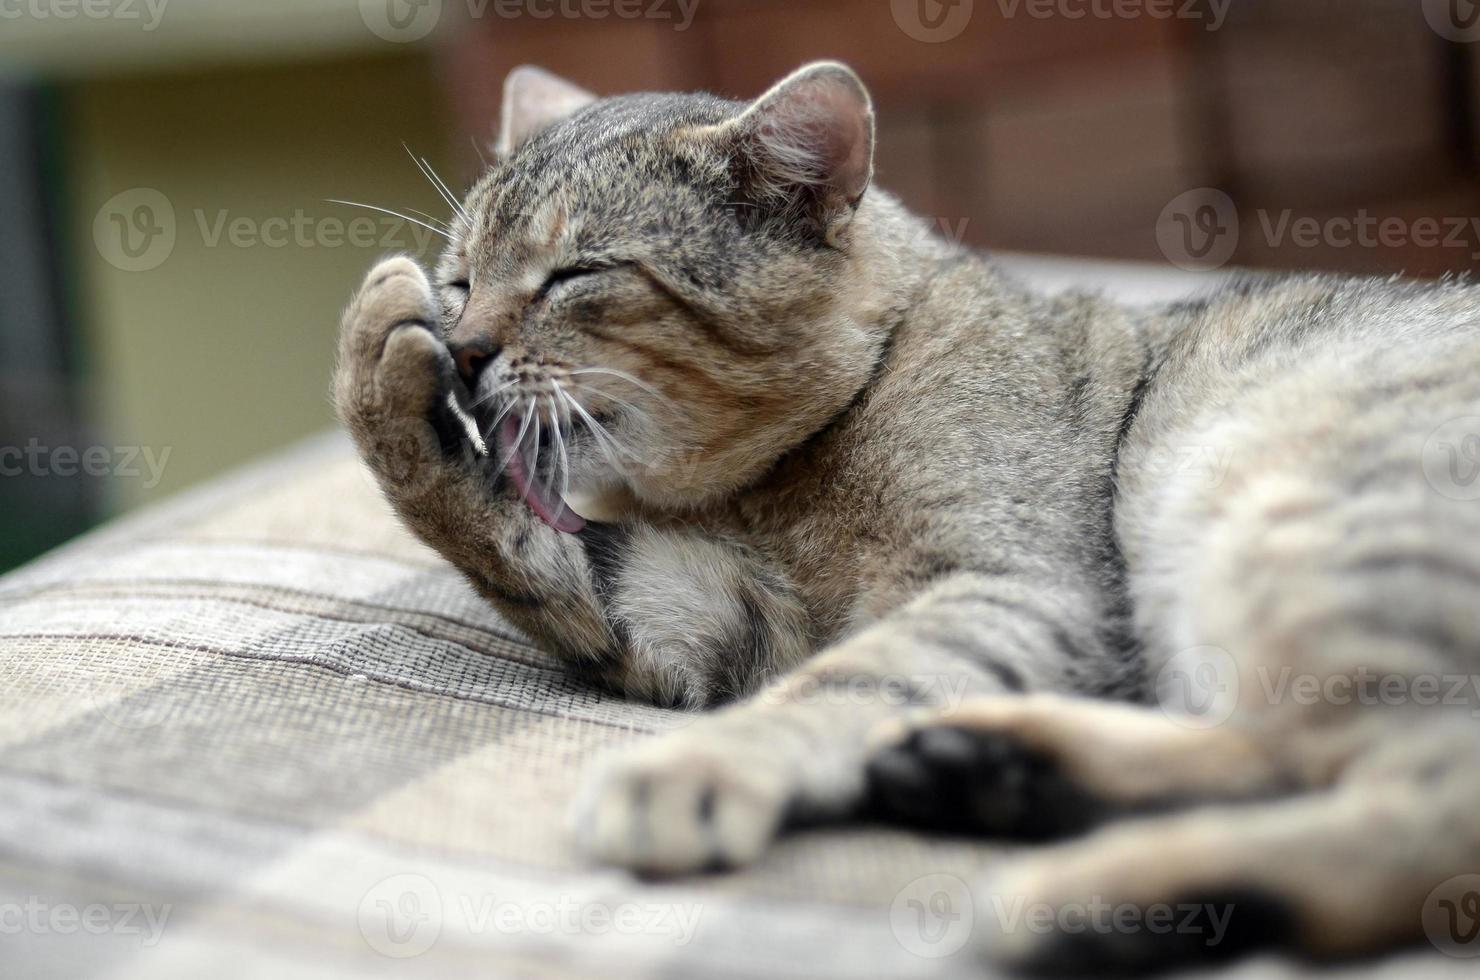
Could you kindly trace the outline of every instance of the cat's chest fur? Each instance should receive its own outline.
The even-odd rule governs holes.
[[[725,523],[780,566],[801,594],[823,643],[888,614],[938,578],[961,571],[1008,575],[995,556],[1003,543],[1037,535],[1043,547],[1095,562],[1111,530],[1110,471],[1118,428],[1145,357],[1138,331],[1119,311],[1094,299],[1047,304],[1003,287],[983,261],[967,259],[943,264],[898,325],[869,385],[830,425],[785,456],[768,476],[733,500]]]

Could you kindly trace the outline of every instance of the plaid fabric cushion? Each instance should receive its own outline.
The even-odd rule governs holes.
[[[563,835],[562,816],[590,758],[689,722],[692,716],[624,701],[571,680],[554,660],[527,644],[473,593],[457,573],[400,529],[342,437],[318,439],[271,463],[94,535],[0,581],[0,974],[6,977],[432,976],[852,977],[937,975],[943,949],[964,939],[958,908],[927,908],[924,934],[907,895],[890,915],[900,888],[928,873],[969,880],[991,855],[986,847],[857,827],[792,836],[753,871],[660,884],[582,864]]]
[[[860,826],[816,829],[788,836],[753,869],[659,883],[583,864],[562,833],[562,815],[592,757],[691,722],[693,716],[621,701],[575,682],[486,607],[451,568],[400,530],[342,437],[334,436],[89,537],[0,581],[0,975],[6,978],[455,977],[980,977],[968,938],[988,920],[1011,920],[1027,911],[965,889],[1001,851],[976,844]],[[1416,952],[1379,967],[1350,967],[1350,976],[1473,977],[1471,964]],[[1291,975],[1291,969],[1264,962],[1239,976]]]

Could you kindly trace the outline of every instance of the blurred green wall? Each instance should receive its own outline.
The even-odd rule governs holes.
[[[437,82],[424,54],[410,52],[393,57],[77,82],[64,87],[64,153],[71,247],[76,261],[84,391],[103,441],[143,448],[166,462],[157,484],[148,474],[111,481],[115,510],[168,494],[333,423],[327,395],[338,316],[365,270],[386,250],[416,251],[430,236],[411,225],[324,202],[340,198],[446,216],[447,209],[407,156],[402,142],[424,155],[460,193],[473,150],[449,145]]]

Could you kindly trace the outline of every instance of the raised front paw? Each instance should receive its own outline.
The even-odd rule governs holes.
[[[646,873],[673,874],[739,866],[755,860],[777,833],[790,799],[788,781],[778,759],[758,752],[755,747],[695,732],[681,732],[658,740],[603,766],[593,775],[573,809],[571,823],[577,846],[588,856],[602,862]]]
[[[372,269],[343,318],[335,386],[336,408],[366,458],[387,486],[407,490],[439,463],[449,445],[455,441],[455,424],[449,415],[448,400],[454,376],[450,353],[435,334],[437,313],[431,287],[420,266],[406,257],[386,259]]]

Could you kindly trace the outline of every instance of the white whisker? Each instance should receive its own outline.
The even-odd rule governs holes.
[[[486,438],[496,440],[499,426],[503,420],[508,414],[517,404],[517,399],[510,399],[498,413],[493,422],[488,428]]]
[[[552,489],[558,475],[560,488],[559,499],[563,508],[569,492],[569,458],[562,433],[557,399],[552,409],[552,441],[555,449],[550,480],[547,484],[547,491]]]
[[[641,417],[643,421],[651,423],[652,419],[648,412],[643,408],[627,400],[612,394],[605,389],[598,386],[573,381],[569,383],[574,388],[593,392],[620,405]]]
[[[533,428],[531,444],[532,454],[532,463],[528,464],[527,472],[531,483],[537,478],[540,459],[541,423],[541,417],[542,407],[539,403],[539,399],[536,395],[536,402],[532,411],[533,417]]]
[[[516,437],[513,442],[505,451],[503,456],[494,473],[501,473],[512,459],[514,454],[521,451],[524,438],[528,430],[533,413],[536,398],[530,395],[529,400],[530,410],[526,411],[523,416]]]
[[[604,439],[603,445],[609,445],[617,452],[628,457],[633,461],[641,465],[643,460],[619,441],[599,422],[589,414],[583,406],[574,398],[569,398],[570,403],[600,442]],[[621,466],[620,462],[612,459],[614,467],[620,470]]]
[[[411,158],[413,162],[428,180],[443,199],[454,212],[467,220],[468,215],[450,191],[436,176],[424,159],[419,159],[406,143],[402,142],[403,148]]]
[[[474,407],[484,404],[493,400],[500,394],[505,391],[517,386],[520,382],[516,379],[502,384],[487,394],[473,401],[471,404]]]
[[[415,208],[406,209],[412,214],[417,215],[442,228],[450,233],[451,229],[450,225],[441,219]]]
[[[632,384],[646,392],[663,401],[671,404],[671,400],[655,388],[626,372],[614,369],[595,367],[586,367],[572,370],[568,373],[572,375],[605,375],[617,378]]]
[[[327,199],[327,203],[337,204],[362,208],[389,215],[422,227],[450,241],[452,237],[449,233],[430,224],[389,209],[353,201],[337,199]]]
[[[450,188],[435,171],[426,159],[422,157],[421,162],[436,184],[452,202],[455,211],[467,219],[468,214],[462,205],[460,199],[452,192]]]
[[[572,439],[574,435],[571,424],[569,411],[564,401],[564,394],[558,382],[551,378],[551,384],[556,396],[554,405],[556,416],[555,440],[561,467],[561,500],[565,499],[569,492],[570,480],[570,457],[566,447],[564,430],[570,429]]]
[[[591,418],[569,394],[561,390],[560,395],[570,406],[583,416],[582,423],[587,426],[602,453],[614,471],[620,472],[622,467],[621,460],[615,456],[605,440],[610,435],[598,431]]]

